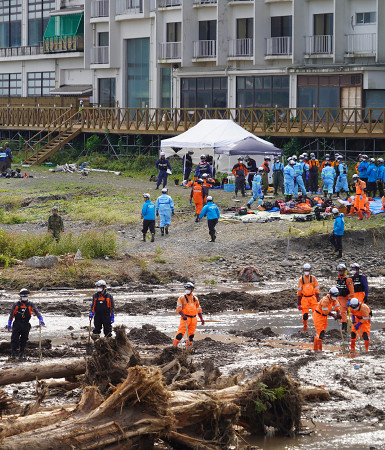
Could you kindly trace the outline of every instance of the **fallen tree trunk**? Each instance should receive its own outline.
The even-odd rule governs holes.
[[[20,366],[10,369],[2,370],[0,373],[0,386],[16,383],[31,381],[38,379],[58,378],[62,378],[85,373],[86,369],[86,359],[77,359],[70,362],[59,364],[56,363],[47,365],[37,364],[26,366]]]

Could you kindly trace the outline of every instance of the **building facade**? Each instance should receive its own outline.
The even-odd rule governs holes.
[[[0,5],[0,97],[17,97],[67,95],[89,98],[91,103],[104,106],[167,108],[300,107],[333,108],[385,108],[385,0],[91,0],[3,0]]]

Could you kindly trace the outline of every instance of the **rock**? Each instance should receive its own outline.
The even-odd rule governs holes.
[[[256,268],[255,268],[251,266],[247,266],[249,267],[245,267],[239,272],[238,277],[239,281],[249,282],[257,282],[262,281],[263,277]]]
[[[74,260],[82,260],[84,259],[82,255],[82,253],[80,249],[78,249],[75,255]]]
[[[116,280],[115,280],[111,282],[110,286],[112,287],[116,287],[120,286],[120,283]]]
[[[28,267],[35,268],[52,268],[57,265],[58,265],[59,261],[58,257],[55,255],[47,255],[49,256],[42,257],[34,256],[30,258],[25,261],[25,265]]]

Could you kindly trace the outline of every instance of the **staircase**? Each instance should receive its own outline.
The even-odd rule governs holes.
[[[23,164],[37,165],[43,162],[59,150],[66,144],[73,140],[81,131],[80,127],[76,128],[72,126],[77,120],[78,113],[70,115],[67,111],[64,115],[55,120],[56,121],[38,133],[25,143],[25,159]],[[46,130],[47,134],[37,142],[33,143],[33,140]]]

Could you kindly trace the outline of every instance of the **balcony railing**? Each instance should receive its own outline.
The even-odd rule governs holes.
[[[109,0],[96,0],[91,2],[91,18],[106,17],[110,16],[109,15]]]
[[[83,36],[78,35],[76,36],[53,36],[45,39],[43,43],[43,49],[44,53],[54,53],[65,52],[80,51],[84,51],[84,40]]]
[[[253,39],[251,38],[244,38],[242,39],[238,39],[230,40],[229,43],[229,57],[241,57],[243,56],[248,57],[253,56]]]
[[[107,46],[99,46],[97,47],[92,47],[91,50],[91,64],[109,64],[109,47]]]
[[[292,37],[290,36],[288,37],[274,37],[265,39],[266,48],[265,53],[266,56],[285,55],[292,55]]]
[[[318,55],[324,54],[331,55],[333,52],[333,35],[316,35],[312,36],[305,36],[305,50],[306,54],[311,55]]]
[[[181,57],[181,42],[163,42],[159,44],[159,59],[161,60],[174,59],[180,59]]]
[[[43,53],[43,44],[41,43],[40,45],[34,46],[13,47],[5,48],[0,48],[0,57],[25,56],[26,54],[27,56],[34,55],[38,55]]]
[[[143,11],[143,1],[141,0],[117,0],[116,3],[116,13],[117,15],[128,14],[135,14],[142,13]]]
[[[178,6],[181,6],[181,0],[160,0],[159,3],[159,7],[162,8]]]
[[[375,56],[377,49],[376,37],[376,33],[367,33],[363,34],[351,34],[347,35],[347,54],[352,55],[356,55]]]
[[[216,56],[216,40],[202,40],[198,41],[194,41],[194,45],[193,54],[194,58],[215,58]]]
[[[194,0],[193,4],[196,5],[204,5],[217,4],[217,0]]]

